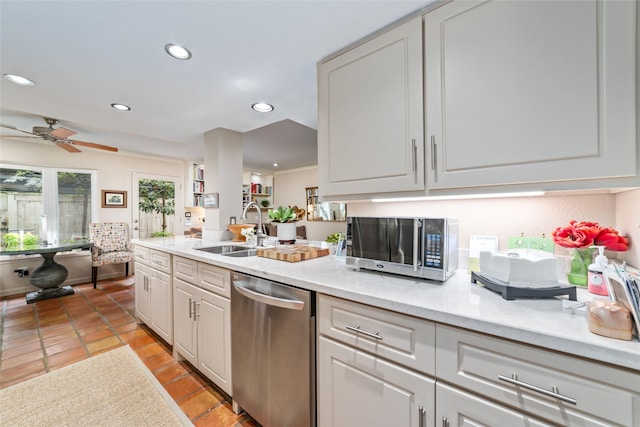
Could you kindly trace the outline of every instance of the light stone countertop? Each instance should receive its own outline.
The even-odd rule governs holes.
[[[247,274],[425,319],[468,329],[636,370],[640,370],[640,343],[636,337],[631,341],[623,341],[592,334],[588,329],[584,311],[563,308],[563,302],[559,298],[505,300],[499,295],[478,284],[472,284],[467,270],[459,270],[446,282],[431,281],[362,270],[356,271],[346,266],[343,258],[329,256],[293,263],[258,257],[236,258],[199,251],[194,248],[227,244],[231,242],[210,241],[176,237],[134,240],[135,244],[159,250]],[[578,288],[578,301],[585,301],[591,298],[586,290]]]

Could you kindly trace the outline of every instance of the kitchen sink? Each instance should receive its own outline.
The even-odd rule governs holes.
[[[218,246],[198,248],[196,249],[198,250],[215,254],[223,254],[223,255],[240,251],[246,251],[247,247],[236,245],[225,245],[221,246]]]
[[[257,255],[257,250],[255,249],[245,249],[245,250],[223,253],[222,255],[230,257],[248,257]]]

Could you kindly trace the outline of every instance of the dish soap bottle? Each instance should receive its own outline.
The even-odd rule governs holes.
[[[608,261],[604,253],[605,246],[591,246],[598,249],[599,253],[595,258],[595,262],[588,266],[588,292],[598,295],[608,296],[608,290],[605,282],[604,273]]]

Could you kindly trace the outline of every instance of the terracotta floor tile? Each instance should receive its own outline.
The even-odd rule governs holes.
[[[2,351],[1,358],[4,359],[8,359],[29,352],[36,350],[41,349],[42,346],[40,340],[35,341],[11,348]]]
[[[146,359],[143,362],[147,367],[152,372],[174,361],[176,361],[170,353],[162,353]]]
[[[51,356],[77,347],[81,347],[83,342],[78,338],[73,338],[68,340],[58,343],[54,345],[48,346],[45,349],[47,356]]]
[[[81,339],[86,343],[94,342],[107,337],[113,336],[112,330],[105,325],[104,327],[94,328],[89,331],[85,334],[81,335]]]
[[[232,427],[239,426],[248,427],[259,426],[244,413],[238,415],[233,412],[229,403],[222,403],[214,408],[192,421],[196,427],[209,427],[213,426],[220,427]]]
[[[157,342],[154,342],[148,345],[136,348],[135,351],[138,355],[143,361],[151,357],[156,356],[160,354],[171,354],[170,350]]]
[[[220,401],[205,389],[200,390],[189,395],[183,400],[178,402],[180,407],[190,419],[194,419],[220,404]]]
[[[38,330],[34,329],[29,331],[22,331],[19,333],[11,333],[13,334],[5,333],[3,338],[2,349],[4,350],[29,343],[34,342],[40,342],[40,336]]]
[[[4,372],[10,369],[12,369],[24,364],[45,358],[42,349],[41,349],[32,350],[28,352],[17,355],[14,357],[6,359],[3,358],[0,367],[0,372]]]
[[[47,358],[47,363],[50,370],[55,370],[72,364],[85,359],[89,357],[84,347],[80,346],[52,355]]]
[[[48,337],[43,337],[43,341],[45,346],[49,346],[54,345],[72,338],[77,338],[78,336],[75,330],[71,330],[54,336]]]
[[[2,388],[16,382],[16,380],[24,380],[46,373],[44,362],[44,359],[42,359],[21,365],[13,369],[5,371],[0,374],[0,384]]]
[[[178,378],[175,381],[165,384],[164,387],[171,396],[178,402],[188,396],[198,391],[205,391],[204,387],[190,375],[186,375]]]
[[[154,375],[159,382],[163,385],[167,383],[172,382],[188,374],[188,372],[183,365],[178,362],[174,360],[174,361],[163,366],[154,371],[153,370]]]
[[[146,335],[136,337],[131,339],[132,340],[127,341],[127,343],[131,348],[135,350],[138,348],[146,346],[155,342],[155,338],[148,334],[144,334]]]
[[[92,355],[108,349],[121,346],[122,344],[117,337],[111,336],[106,338],[86,344],[87,349],[89,350]]]

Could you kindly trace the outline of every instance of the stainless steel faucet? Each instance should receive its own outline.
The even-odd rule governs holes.
[[[250,201],[245,207],[242,214],[241,219],[248,220],[247,213],[250,207],[254,207],[256,209],[258,216],[258,229],[256,234],[256,238],[257,246],[262,246],[263,240],[266,236],[262,231],[262,223],[260,206],[254,201]]]

